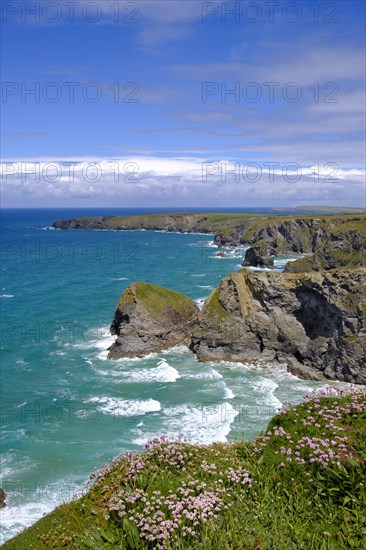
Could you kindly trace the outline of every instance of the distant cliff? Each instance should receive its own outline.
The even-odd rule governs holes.
[[[150,230],[172,231],[186,233],[203,233],[214,234],[215,243],[219,246],[236,246],[240,244],[249,248],[245,260],[247,265],[272,266],[271,256],[292,254],[307,255],[307,259],[289,264],[287,269],[297,272],[324,269],[331,269],[338,266],[366,266],[366,216],[361,214],[342,214],[317,216],[311,215],[293,216],[214,213],[172,213],[131,216],[111,216],[89,217],[55,221],[53,226],[58,229]]]
[[[57,229],[83,229],[128,230],[154,230],[171,232],[215,234],[215,240],[217,245],[227,245],[238,246],[243,233],[255,220],[259,216],[248,214],[204,213],[171,213],[169,214],[153,214],[129,216],[109,216],[89,217],[55,221],[52,226]]]
[[[267,256],[293,253],[307,256],[305,258],[289,263],[286,267],[286,271],[298,272],[327,269],[331,269],[341,266],[366,266],[366,217],[361,215],[354,216],[334,216],[291,218],[268,221],[258,219],[249,227],[242,237],[241,242],[251,247],[247,251],[246,261],[253,254],[252,247],[260,251],[260,255],[256,255],[261,262]],[[253,259],[248,262],[253,266]]]

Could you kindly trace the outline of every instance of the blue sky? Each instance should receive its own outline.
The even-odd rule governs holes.
[[[329,2],[324,0],[208,2],[193,0],[95,0],[52,0],[24,1],[2,0],[2,206],[257,206],[313,204],[365,205],[365,28],[365,4],[362,0]]]

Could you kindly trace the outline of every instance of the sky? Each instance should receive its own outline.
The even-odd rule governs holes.
[[[365,1],[293,0],[246,0],[227,2],[188,0],[1,0],[2,33],[1,144],[1,207],[93,207],[97,206],[144,207],[253,207],[315,205],[365,206]]]

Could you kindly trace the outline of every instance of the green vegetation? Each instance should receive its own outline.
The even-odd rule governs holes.
[[[208,300],[206,304],[205,310],[208,315],[221,319],[227,318],[233,315],[227,311],[222,305],[220,301],[220,294],[221,290],[219,286],[211,295]]]
[[[142,454],[130,452],[118,457],[90,478],[89,491],[78,500],[61,506],[33,526],[4,545],[4,550],[47,549],[94,550],[118,548],[128,550],[142,549],[197,550],[283,550],[304,549],[325,550],[362,549],[366,547],[366,388],[344,390],[329,387],[305,397],[305,402],[295,407],[288,404],[270,423],[267,431],[253,441],[197,446],[182,440],[169,441],[162,437],[149,442]]]
[[[121,307],[133,303],[136,295],[137,299],[142,301],[147,310],[150,312],[153,317],[161,317],[167,309],[172,310],[172,309],[184,316],[188,316],[196,307],[193,301],[188,297],[181,293],[152,284],[143,282],[137,282],[126,289],[117,307]]]
[[[312,271],[312,258],[307,257],[305,258],[300,258],[294,261],[289,262],[286,266],[285,270],[286,272],[295,273],[302,273]]]

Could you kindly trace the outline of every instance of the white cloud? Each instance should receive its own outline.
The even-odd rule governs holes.
[[[29,161],[9,160],[1,164],[3,205],[22,205],[29,199],[37,199],[39,205],[49,204],[57,198],[59,205],[66,205],[81,200],[89,204],[108,204],[113,206],[119,201],[143,205],[150,204],[151,200],[181,204],[214,206],[243,204],[256,202],[259,207],[262,203],[271,204],[307,201],[314,204],[327,201],[333,204],[363,205],[365,196],[365,170],[340,168],[333,166],[307,166],[278,164],[269,166],[259,162],[255,164],[222,159],[214,160],[204,160],[192,157],[160,158],[159,157],[136,157],[114,159],[44,159]]]

